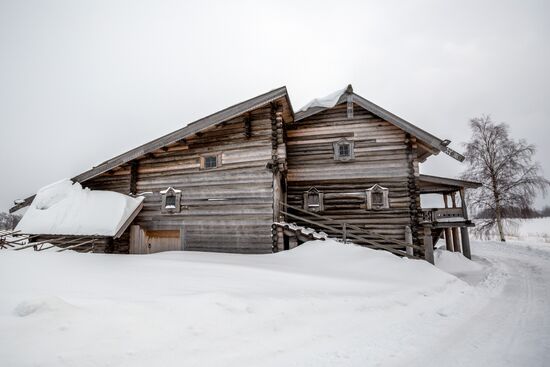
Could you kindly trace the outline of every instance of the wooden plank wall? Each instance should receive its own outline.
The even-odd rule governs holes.
[[[375,116],[355,104],[353,116],[348,119],[345,103],[294,123],[286,124],[287,133],[288,177],[288,204],[303,207],[303,192],[314,186],[324,194],[324,212],[319,214],[358,225],[395,239],[404,240],[404,229],[411,224],[409,177],[412,168],[418,175],[418,162],[411,162],[411,145],[403,131],[391,124]],[[389,188],[389,209],[373,210],[366,210],[365,190],[375,184]],[[333,157],[333,143],[344,137],[355,142],[355,160],[347,162],[335,161]]]
[[[135,181],[137,193],[153,192],[145,197],[143,209],[133,223],[147,230],[175,230],[183,226],[184,250],[254,253],[267,253],[272,251],[271,226],[273,219],[273,172],[265,167],[272,158],[272,106],[266,106],[210,128],[170,146],[158,150],[137,161],[137,176]],[[128,194],[130,190],[130,165],[116,171],[103,174],[83,184],[93,189],[112,190]],[[170,186],[182,190],[181,213],[161,214],[161,196],[159,192]],[[210,170],[200,170],[200,155],[221,153],[223,166]],[[250,127],[245,119],[250,118]]]

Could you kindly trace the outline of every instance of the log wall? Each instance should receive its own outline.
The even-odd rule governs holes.
[[[287,134],[288,178],[288,204],[303,207],[303,193],[313,186],[324,194],[324,211],[319,214],[360,226],[394,239],[405,240],[405,226],[410,226],[417,200],[409,195],[416,194],[412,177],[418,174],[418,163],[415,152],[416,147],[402,130],[370,113],[354,104],[352,117],[348,118],[346,103],[316,114],[294,123],[286,124]],[[365,190],[374,185],[378,184],[389,189],[389,209],[367,210]],[[343,138],[353,141],[355,157],[352,161],[334,161],[333,143]]]
[[[127,165],[116,171],[103,174],[82,184],[93,189],[112,190],[127,194],[132,191],[145,194],[144,207],[132,224],[141,226],[144,230],[182,230],[183,249],[190,250],[253,253],[267,253],[272,251],[271,227],[274,212],[273,169],[266,168],[273,158],[274,152],[281,151],[273,140],[273,118],[277,116],[277,105],[269,105],[210,128],[170,146],[158,150],[135,161],[133,166]],[[181,191],[180,213],[161,213],[161,191],[170,186]],[[221,154],[222,166],[211,169],[201,169],[200,156]],[[119,246],[122,252],[129,252],[128,246]],[[281,139],[275,135],[275,142]],[[129,238],[126,232],[124,237]]]

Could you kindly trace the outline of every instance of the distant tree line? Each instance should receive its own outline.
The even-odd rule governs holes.
[[[2,212],[0,212],[0,229],[3,230],[7,230],[14,229],[17,225],[23,216],[19,215]]]
[[[502,218],[513,219],[526,219],[533,218],[550,217],[550,206],[546,206],[539,210],[531,208],[511,207],[503,207],[501,210],[501,214]],[[489,208],[486,208],[475,215],[475,219],[487,219],[494,218],[495,214],[493,210]]]

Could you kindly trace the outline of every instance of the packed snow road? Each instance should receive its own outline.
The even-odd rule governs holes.
[[[0,365],[5,366],[266,366],[494,366],[547,366],[550,358],[550,245],[473,243],[474,263],[455,253],[436,251],[437,268],[423,261],[401,259],[387,253],[329,241],[309,242],[291,251],[266,255],[244,255],[186,252],[172,252],[146,256],[63,253],[45,253],[5,251],[0,253]]]
[[[488,262],[487,272],[494,280],[480,285],[482,291],[484,286],[488,296],[488,302],[469,317],[462,319],[457,327],[441,331],[441,336],[436,345],[412,366],[481,366],[485,367],[498,366],[550,366],[550,251],[550,244],[528,245],[521,243],[477,242],[473,246],[474,260]],[[467,274],[458,274],[464,279],[476,283],[475,279],[469,279]],[[502,284],[495,287],[495,279]]]

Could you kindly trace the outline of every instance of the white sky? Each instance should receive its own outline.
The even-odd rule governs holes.
[[[509,124],[514,138],[524,138],[538,147],[537,158],[550,176],[550,148],[547,118],[550,114],[550,3],[543,1],[386,1],[287,1],[193,2],[171,1],[0,1],[0,212],[8,209],[14,199],[27,197],[45,184],[76,175],[113,156],[179,128],[195,119],[286,84],[295,110],[313,98],[353,84],[355,92],[441,138],[451,139],[454,150],[463,151],[461,143],[469,139],[468,119],[484,113]],[[456,177],[465,167],[441,153],[422,166],[423,173]],[[537,206],[549,203],[550,199],[538,199]]]

